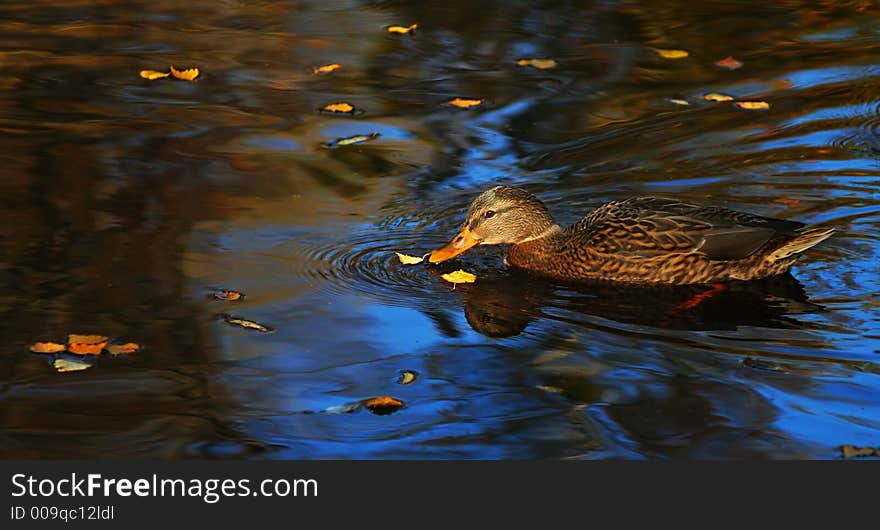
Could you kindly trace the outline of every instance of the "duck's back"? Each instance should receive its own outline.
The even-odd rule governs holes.
[[[577,223],[544,240],[538,240],[513,246],[509,258],[511,264],[562,279],[605,279],[633,282],[700,283],[731,279],[749,279],[782,273],[793,263],[794,259],[765,260],[778,248],[811,232],[800,230],[805,226],[798,222],[769,218],[724,208],[693,205],[672,199],[652,197],[638,197],[623,201],[607,203],[593,211]],[[823,231],[824,237],[813,234],[817,241],[783,257],[788,258],[830,236],[830,231]]]

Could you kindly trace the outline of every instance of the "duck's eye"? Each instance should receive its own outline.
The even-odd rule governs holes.
[[[488,219],[489,218],[493,217],[496,213],[496,212],[492,210],[489,210],[485,212],[484,217]]]

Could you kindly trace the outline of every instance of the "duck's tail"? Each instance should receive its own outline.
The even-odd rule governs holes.
[[[767,259],[772,262],[777,262],[801,253],[809,249],[830,237],[834,234],[835,228],[814,228],[796,232],[793,238],[787,240],[767,256]]]

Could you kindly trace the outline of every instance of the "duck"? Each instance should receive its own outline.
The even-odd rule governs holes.
[[[542,201],[524,189],[510,186],[496,186],[481,193],[470,205],[464,225],[448,244],[431,252],[427,261],[437,264],[458,256],[479,245],[510,245],[505,260],[508,266],[554,280],[567,281],[609,281],[636,284],[709,284],[734,280],[746,281],[775,276],[786,272],[804,252],[832,236],[835,228],[811,228],[800,222],[766,217],[721,207],[696,205],[671,198],[647,196],[608,202],[596,208],[575,224],[564,228],[557,224]]]

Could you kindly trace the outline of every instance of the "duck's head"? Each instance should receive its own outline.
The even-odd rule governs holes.
[[[497,186],[482,193],[472,202],[468,211],[467,220],[457,235],[445,246],[432,252],[429,258],[430,263],[439,263],[461,254],[476,245],[509,244],[521,243],[541,237],[557,227],[544,204],[530,193],[518,188],[506,186]]]

